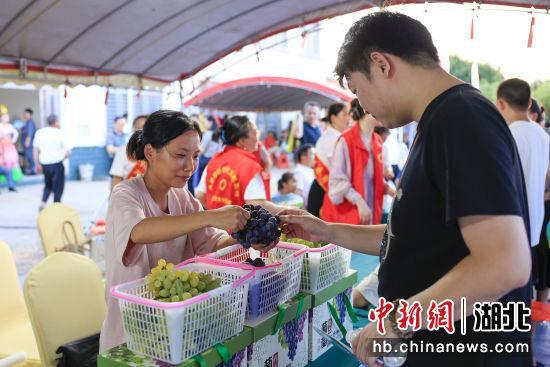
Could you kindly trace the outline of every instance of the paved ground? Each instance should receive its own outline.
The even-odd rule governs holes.
[[[42,183],[35,183],[17,186],[18,193],[9,192],[4,188],[0,188],[0,239],[8,243],[14,256],[18,273],[21,281],[31,268],[39,262],[44,256],[36,225],[37,216],[43,187]],[[95,212],[105,200],[108,194],[109,186],[109,181],[80,182],[76,181],[70,181],[66,183],[62,202],[76,209],[81,214],[82,225],[87,225],[93,218]]]

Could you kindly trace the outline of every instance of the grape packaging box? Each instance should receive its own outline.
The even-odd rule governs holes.
[[[333,344],[321,337],[318,333],[313,330],[314,326],[324,331],[329,335],[341,340],[343,336],[337,324],[331,315],[326,302],[308,311],[309,313],[309,360],[314,361],[326,352]],[[353,330],[353,323],[347,311],[343,296],[345,293],[350,299],[352,288],[349,288],[328,301],[333,305],[338,314],[339,320],[347,331]]]
[[[242,350],[233,355],[231,359],[228,363],[223,363],[217,366],[220,367],[246,367],[247,365],[247,348],[246,348]]]
[[[301,315],[299,319],[291,321],[282,326],[280,330],[274,335],[269,335],[258,341],[250,345],[247,352],[248,367],[277,367],[282,366],[305,367],[308,363],[308,344],[310,328],[308,324],[308,311]]]

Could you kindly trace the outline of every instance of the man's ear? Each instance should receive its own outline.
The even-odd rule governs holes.
[[[370,54],[371,62],[372,60],[371,70],[377,70],[381,72],[385,77],[389,77],[394,72],[393,68],[393,64],[386,54],[379,52],[373,52]]]
[[[506,102],[503,100],[499,98],[496,102],[496,105],[499,111],[504,111],[506,108]]]

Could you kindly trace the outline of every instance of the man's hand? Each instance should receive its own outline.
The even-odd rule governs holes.
[[[363,328],[353,340],[352,345],[353,351],[357,358],[364,364],[369,367],[384,366],[376,361],[378,356],[368,352],[373,350],[373,341],[385,338],[390,338],[394,341],[398,340],[398,337],[393,333],[392,328],[387,318],[384,322],[385,326],[385,334],[383,335],[378,332],[376,323],[372,323]]]
[[[288,237],[296,237],[315,242],[318,241],[328,241],[329,237],[327,223],[307,212],[299,209],[285,209],[279,213],[283,231]]]
[[[41,164],[37,164],[35,168],[35,170],[37,174],[41,174],[43,171],[42,165]]]
[[[367,204],[363,199],[362,199],[357,202],[357,206],[359,217],[360,224],[370,224],[372,219],[372,214],[371,210]]]

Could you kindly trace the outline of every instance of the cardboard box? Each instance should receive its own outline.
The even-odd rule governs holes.
[[[308,321],[309,317],[307,311],[301,315],[299,319],[288,322],[274,335],[268,335],[248,347],[248,367],[285,367],[289,366],[296,367],[305,367],[308,363],[309,327]]]
[[[233,355],[229,363],[223,363],[218,365],[218,367],[246,367],[247,365],[247,348],[246,348],[242,350]]]
[[[332,345],[330,342],[321,337],[318,333],[313,330],[313,325],[314,326],[322,330],[328,334],[338,339],[342,339],[343,336],[340,330],[330,312],[326,302],[325,302],[309,310],[309,360],[314,361],[327,351]],[[332,303],[338,314],[340,321],[348,332],[353,329],[353,324],[347,312],[345,305],[342,300],[342,294],[345,293],[351,298],[352,287],[348,289],[328,301],[326,301]]]

